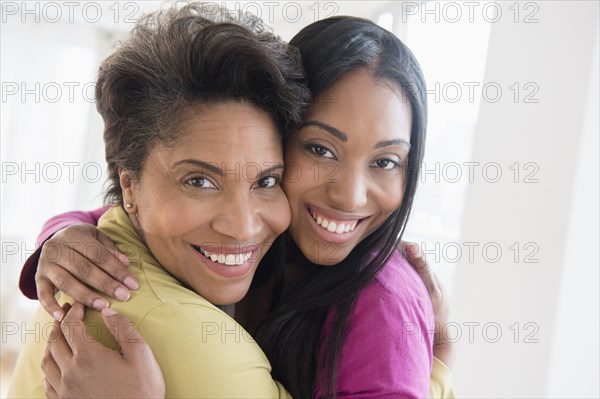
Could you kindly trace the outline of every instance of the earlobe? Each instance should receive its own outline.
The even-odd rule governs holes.
[[[135,201],[135,197],[133,188],[134,180],[132,177],[132,173],[121,168],[120,167],[119,172],[120,184],[122,192],[123,202],[126,212],[130,214],[134,214],[137,213],[137,209]]]

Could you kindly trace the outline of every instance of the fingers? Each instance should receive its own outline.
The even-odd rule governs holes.
[[[401,244],[404,251],[409,261],[418,272],[432,272],[428,265],[425,256],[417,243],[402,241]]]
[[[44,379],[43,383],[43,387],[45,392],[46,398],[51,399],[59,399],[59,397],[55,389],[50,382],[46,379]]]
[[[139,335],[137,326],[126,317],[117,313],[117,312],[110,308],[106,308],[102,310],[102,318],[105,324],[121,348],[121,352],[125,359],[130,359],[133,357],[138,356],[150,350],[145,340]]]
[[[50,331],[49,336],[48,343],[45,356],[50,356],[60,370],[65,368],[72,358],[73,354],[71,349],[62,331],[59,323],[55,322]],[[50,380],[54,383],[56,381],[51,378]]]
[[[106,250],[97,250],[101,244],[97,243],[96,245],[88,244],[87,249],[83,254],[68,246],[63,247],[67,249],[56,256],[42,256],[39,263],[38,272],[41,278],[46,278],[52,282],[58,290],[62,291],[88,306],[99,310],[109,305],[100,295],[87,288],[85,290],[75,289],[83,286],[80,282],[85,283],[103,293],[121,301],[127,301],[130,296],[128,289],[108,274],[104,272],[103,268],[108,268],[114,274],[123,279],[127,279],[131,274],[129,270],[116,261],[113,255]],[[128,284],[137,287],[136,283],[131,283],[128,278]],[[105,302],[98,302],[95,307],[93,305],[96,300]],[[99,251],[100,255],[93,254]]]
[[[84,311],[83,304],[75,302],[66,314],[63,319],[60,325],[60,328],[63,334],[67,344],[70,348],[73,354],[75,355],[91,343],[84,340],[85,328],[83,321]]]
[[[433,274],[433,273],[426,260],[425,255],[421,251],[420,247],[417,243],[401,241],[401,245],[403,250],[406,255],[407,259],[411,264],[416,271],[421,275]]]
[[[408,260],[420,277],[432,297],[440,295],[440,286],[434,272],[427,262],[425,256],[417,243],[401,241],[402,248],[407,256]]]
[[[36,274],[36,279],[38,286],[38,297],[47,311],[54,315],[55,310],[54,305],[55,299],[53,299],[55,290],[62,291],[77,301],[97,310],[110,306],[108,301],[97,293],[83,284],[65,269],[59,265],[46,263],[44,266],[40,265]]]
[[[62,230],[44,244],[38,267],[39,278],[45,278],[55,284],[56,288],[62,290],[88,306],[92,306],[93,301],[102,299],[96,294],[86,291],[84,297],[75,297],[76,292],[68,292],[69,287],[75,285],[69,277],[73,277],[84,283],[120,301],[127,301],[130,295],[128,289],[138,289],[138,284],[133,275],[126,266],[129,262],[128,258],[120,252],[112,241],[93,226],[87,225],[73,225]],[[97,311],[109,304],[98,302]],[[61,273],[56,269],[62,269],[69,274]]]
[[[42,359],[41,367],[45,377],[46,382],[47,382],[52,386],[56,386],[60,383],[61,377],[61,372],[59,367],[48,347],[47,347],[45,351],[44,355]],[[48,390],[44,387],[47,393]]]
[[[104,234],[98,230],[96,230],[97,234],[96,233],[96,238],[100,243],[104,245],[109,252],[124,266],[129,266],[130,262],[129,257],[121,252],[113,241],[108,237]]]
[[[55,297],[56,290],[54,285],[46,278],[40,278],[36,273],[36,286],[38,297],[38,299],[45,311],[54,317],[54,319],[60,322],[64,316],[64,313],[58,302]]]
[[[68,361],[71,359],[72,355],[71,351],[61,331],[59,322],[55,321],[49,333],[48,342],[42,361],[41,367],[45,376],[43,385],[47,398],[59,398],[55,388],[60,384],[62,374],[60,364],[65,368]],[[66,302],[61,310],[68,312],[71,306]]]
[[[96,234],[97,246],[95,256],[91,251],[87,251],[86,255],[91,261],[97,265],[109,276],[120,282],[127,288],[131,290],[136,290],[139,285],[134,275],[128,270],[129,258],[125,255],[121,253],[113,241],[101,232],[95,229]]]

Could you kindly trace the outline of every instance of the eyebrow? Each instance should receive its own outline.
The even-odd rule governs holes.
[[[344,142],[348,142],[348,136],[344,133],[337,129],[331,126],[321,122],[317,121],[307,121],[302,124],[301,128],[308,126],[314,126],[319,128],[329,133],[340,140]],[[383,140],[376,143],[374,147],[376,149],[394,145],[398,145],[407,147],[410,151],[411,146],[410,143],[403,139],[394,139],[390,140]]]
[[[205,170],[211,173],[216,174],[223,177],[223,172],[215,163],[211,163],[198,160],[194,159],[185,159],[177,162],[173,165],[174,167],[178,166],[182,164],[191,164],[200,167],[203,171]]]
[[[394,145],[404,146],[408,148],[410,151],[411,145],[411,144],[405,140],[403,139],[393,139],[391,140],[386,140],[380,141],[373,147],[376,149]]]
[[[275,172],[276,171],[280,170],[284,170],[284,164],[280,163],[269,167],[260,173],[256,178],[256,180],[269,176]]]
[[[344,133],[337,129],[331,126],[318,121],[307,121],[307,122],[302,123],[301,128],[308,126],[314,126],[319,128],[327,132],[340,140],[344,142],[348,142],[348,136]]]
[[[194,159],[185,159],[175,163],[174,166],[178,166],[182,164],[191,164],[200,167],[204,171],[215,174],[221,176],[222,178],[225,174],[222,169],[218,167],[216,163],[206,162]],[[278,163],[268,167],[260,172],[256,179],[257,180],[270,175],[276,171],[284,169],[284,163]]]

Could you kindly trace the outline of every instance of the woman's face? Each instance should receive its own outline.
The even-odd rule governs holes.
[[[214,304],[228,304],[237,302],[246,294],[258,264],[275,238],[287,228],[290,220],[289,205],[280,185],[283,169],[283,154],[276,126],[268,114],[244,103],[225,103],[211,106],[193,107],[184,116],[180,124],[176,141],[167,145],[157,145],[149,153],[140,176],[129,185],[124,179],[127,172],[122,172],[121,181],[124,188],[124,202],[135,204],[128,211],[134,224],[153,254],[166,270],[187,286]]]
[[[383,223],[401,204],[404,192],[405,167],[410,149],[411,123],[411,110],[409,101],[397,85],[386,80],[376,80],[367,69],[361,69],[345,75],[313,103],[309,110],[302,128],[290,137],[286,150],[286,172],[284,185],[290,204],[292,219],[289,232],[304,255],[312,262],[323,265],[330,265],[338,263],[348,256],[354,247]]]

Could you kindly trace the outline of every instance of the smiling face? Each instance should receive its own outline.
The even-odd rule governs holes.
[[[379,227],[401,204],[404,192],[405,168],[410,148],[411,124],[411,110],[409,102],[397,85],[386,80],[376,80],[366,68],[343,75],[321,98],[317,98],[309,110],[302,128],[290,137],[286,150],[286,161],[287,169],[284,185],[290,204],[292,219],[289,232],[304,255],[312,262],[323,265],[333,265],[345,259],[358,243]]]
[[[290,218],[289,206],[280,184],[283,168],[283,154],[276,126],[268,114],[244,103],[226,103],[209,106],[194,107],[185,114],[179,126],[176,141],[167,145],[158,144],[151,149],[138,179],[130,179],[127,171],[121,172],[124,202],[135,205],[127,210],[136,228],[152,253],[165,269],[183,283],[214,304],[228,304],[237,302],[246,294],[259,262],[275,238],[287,228]]]

